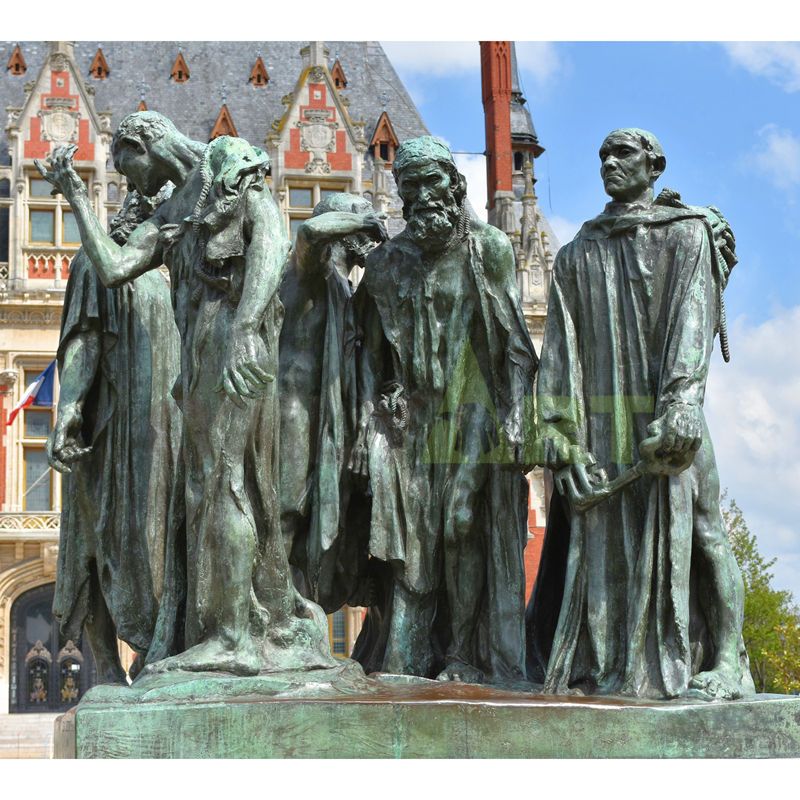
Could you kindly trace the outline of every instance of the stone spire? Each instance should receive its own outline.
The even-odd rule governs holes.
[[[522,91],[517,62],[515,42],[511,42],[511,72],[512,78],[510,107],[511,125],[511,137],[514,150],[525,150],[532,153],[533,158],[537,158],[544,152],[544,148],[540,145],[526,100]]]
[[[327,68],[328,62],[329,51],[324,42],[318,41],[312,41],[305,47],[300,50],[304,68],[315,67],[323,67]]]
[[[74,59],[74,42],[70,41],[50,41],[50,55],[59,54],[67,55],[70,59]]]

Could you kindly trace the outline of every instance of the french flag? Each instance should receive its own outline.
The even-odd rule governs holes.
[[[32,405],[47,407],[52,407],[53,401],[54,378],[56,362],[54,359],[46,368],[26,389],[21,400],[10,413],[6,425],[11,426],[19,412],[23,409]]]

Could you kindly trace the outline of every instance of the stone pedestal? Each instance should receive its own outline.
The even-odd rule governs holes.
[[[687,758],[800,757],[800,697],[762,695],[746,700],[712,703],[697,701],[648,702],[617,698],[565,698],[430,681],[366,678],[352,665],[314,673],[238,678],[217,675],[149,676],[131,688],[103,686],[89,691],[76,710],[56,721],[55,757],[102,758]]]

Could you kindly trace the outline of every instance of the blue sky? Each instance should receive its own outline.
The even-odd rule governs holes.
[[[667,170],[657,186],[675,188],[688,203],[718,205],[735,228],[739,260],[726,293],[733,361],[726,366],[716,353],[709,380],[706,409],[718,459],[721,481],[741,506],[765,556],[776,557],[775,584],[800,597],[800,323],[800,44],[589,42],[517,42],[522,84],[544,153],[535,164],[540,205],[564,244],[573,236],[581,222],[597,214],[606,201],[599,175],[598,148],[605,134],[615,127],[638,126],[655,132],[667,154]],[[445,138],[456,152],[479,153],[485,149],[478,42],[410,43],[383,43],[432,132]],[[476,210],[485,204],[485,169],[482,155],[462,155],[458,160],[471,185],[470,197]]]

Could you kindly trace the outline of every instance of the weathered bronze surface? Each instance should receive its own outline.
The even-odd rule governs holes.
[[[85,252],[106,286],[118,286],[164,263],[169,268],[175,317],[182,343],[180,379],[174,390],[182,413],[182,463],[185,504],[184,525],[178,510],[174,515],[174,557],[168,566],[158,619],[145,671],[224,671],[243,675],[283,669],[333,666],[327,640],[327,624],[321,609],[301,596],[293,586],[281,534],[278,483],[278,337],[283,313],[278,294],[289,244],[278,211],[264,180],[269,162],[267,154],[239,139],[224,136],[205,144],[187,139],[162,115],[150,111],[131,114],[122,121],[111,144],[116,166],[132,187],[151,197],[170,180],[175,186],[172,196],[120,246],[106,235],[93,213],[85,186],[71,165],[73,148],[57,148],[51,159],[52,170],[43,172],[68,199],[76,215]]]
[[[558,253],[554,269],[537,392],[538,428],[542,450],[536,457],[555,472],[556,491],[551,502],[544,550],[535,592],[528,611],[528,678],[544,681],[545,692],[560,694],[575,691],[666,698],[687,695],[715,699],[742,697],[754,691],[742,638],[743,584],[727,539],[719,507],[719,481],[711,442],[703,414],[703,400],[714,337],[721,324],[721,295],[735,261],[733,236],[723,217],[715,209],[686,206],[676,193],[667,191],[654,200],[653,185],[667,165],[663,150],[654,135],[634,128],[611,132],[600,149],[601,175],[612,202]]]
[[[62,757],[97,758],[624,758],[763,758],[796,757],[800,754],[800,698],[770,695],[721,703],[688,700],[664,702],[615,697],[575,698],[505,692],[482,686],[427,681],[406,683],[360,678],[328,670],[315,690],[296,688],[287,674],[268,687],[252,685],[270,676],[248,678],[212,677],[201,687],[188,687],[183,699],[153,691],[150,700],[130,703],[121,687],[96,687],[76,712],[61,717],[54,748]]]
[[[652,193],[667,161],[654,135],[637,129],[614,131],[601,147],[602,177],[612,202],[559,253],[555,266],[534,415],[531,395],[538,362],[521,312],[512,247],[505,234],[469,216],[465,182],[444,142],[427,136],[402,143],[392,165],[408,227],[391,241],[365,199],[341,193],[324,201],[300,228],[293,252],[265,181],[269,157],[238,138],[193,143],[154,111],[123,119],[112,146],[116,167],[144,197],[173,182],[175,192],[118,244],[101,229],[67,148],[57,149],[45,174],[72,203],[84,243],[69,285],[62,344],[62,397],[50,454],[56,466],[87,475],[67,489],[57,604],[65,625],[80,627],[92,613],[104,679],[123,678],[111,649],[113,626],[148,662],[131,687],[97,686],[57,725],[57,753],[85,757],[766,757],[800,756],[800,699],[754,696],[742,636],[742,583],[719,515],[719,482],[702,406],[711,348],[718,329],[727,360],[722,293],[735,260],[733,232],[717,209],[687,206],[675,192]],[[92,305],[127,302],[157,333],[166,323],[160,306],[137,288],[163,262],[169,269],[181,368],[163,351],[149,363],[143,338],[126,340]],[[523,551],[527,537],[527,467],[541,462],[556,474],[542,562],[525,625]],[[346,602],[371,606],[354,654],[361,665],[330,656],[324,615]],[[106,428],[87,428],[88,388],[104,400],[99,374],[111,387],[141,377],[122,408],[93,403]],[[118,435],[114,423],[153,427],[161,448],[131,457],[135,475],[110,467],[147,437]],[[91,542],[71,524],[88,500],[116,520],[94,524]],[[131,485],[128,504],[110,504],[103,491]],[[98,581],[90,560],[122,566]],[[140,525],[144,496],[161,527]],[[172,396],[180,407],[180,452],[175,447]],[[364,265],[364,277],[354,295],[350,276]]]
[[[357,319],[362,339],[359,354],[359,431],[351,462],[355,473],[368,477],[371,502],[369,549],[373,564],[385,566],[376,581],[379,588],[353,655],[366,669],[470,682],[516,680],[524,678],[524,581],[523,550],[527,537],[527,485],[522,470],[523,406],[532,389],[536,358],[521,311],[512,246],[504,233],[469,216],[466,206],[466,184],[444,142],[426,135],[402,143],[392,164],[407,224],[403,232],[371,252],[355,298]]]
[[[54,610],[64,637],[79,642],[84,626],[92,649],[100,682],[126,682],[118,654],[117,636],[126,641],[138,655],[133,670],[140,669],[150,646],[163,585],[170,507],[175,497],[173,482],[179,456],[181,420],[170,391],[179,373],[179,339],[173,318],[169,288],[161,273],[148,273],[118,288],[103,287],[84,250],[80,250],[73,260],[65,293],[58,356],[60,385],[57,420],[46,447],[51,465],[63,473],[63,506]],[[154,206],[134,191],[128,194],[120,214],[111,221],[111,236],[121,246],[136,226],[154,213]]]
[[[360,492],[347,468],[347,456],[354,442],[356,405],[354,347],[356,333],[351,300],[353,271],[363,269],[365,257],[387,234],[368,201],[358,196],[337,192],[316,205],[311,219],[301,224],[280,292],[285,314],[280,338],[279,379],[282,448],[280,462],[281,520],[284,537],[298,588],[331,613],[346,604],[361,605],[361,591],[367,582],[365,536],[346,536],[346,528],[364,528],[358,517],[364,513],[365,500],[360,495],[351,506],[351,498]]]

